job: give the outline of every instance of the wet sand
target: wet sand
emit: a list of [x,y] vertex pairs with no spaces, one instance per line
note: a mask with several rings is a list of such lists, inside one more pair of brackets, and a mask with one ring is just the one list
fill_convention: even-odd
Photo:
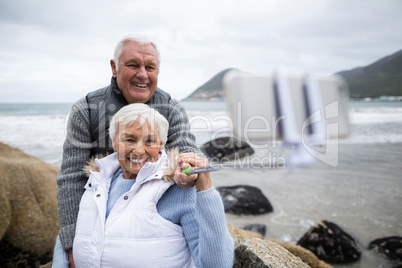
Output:
[[375,239],[390,236],[402,236],[402,143],[392,144],[339,144],[338,152],[330,152],[330,157],[338,157],[339,162],[337,166],[333,167],[318,161],[308,168],[300,169],[293,172],[286,170],[258,170],[235,172],[216,172],[212,175],[214,187],[246,184],[260,188],[274,207],[274,213],[256,216],[238,216],[227,214],[227,221],[238,228],[251,223],[266,224],[267,229],[266,237],[275,238],[294,243],[313,225],[318,221],[326,219],[337,224],[347,232],[356,240],[362,251],[362,257],[360,261],[346,265],[334,265],[334,267],[391,267],[390,262],[367,249],[369,242]]

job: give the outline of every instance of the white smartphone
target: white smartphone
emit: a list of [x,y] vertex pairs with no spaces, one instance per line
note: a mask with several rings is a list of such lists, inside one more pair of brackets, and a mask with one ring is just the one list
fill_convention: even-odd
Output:
[[314,75],[302,76],[280,75],[276,74],[268,75],[257,75],[234,70],[226,74],[223,81],[229,109],[229,113],[233,123],[233,133],[235,137],[247,141],[283,140],[289,143],[300,142],[301,138],[316,141],[330,139],[344,138],[348,136],[350,129],[348,114],[348,91],[345,82],[339,77],[327,77]]

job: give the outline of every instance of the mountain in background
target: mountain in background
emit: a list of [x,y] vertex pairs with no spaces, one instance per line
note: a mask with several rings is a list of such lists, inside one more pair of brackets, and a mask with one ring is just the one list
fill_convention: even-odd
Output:
[[223,78],[226,73],[232,70],[236,70],[233,68],[229,68],[220,72],[214,76],[209,80],[198,88],[192,93],[189,96],[182,100],[183,101],[221,101],[225,100],[225,93],[223,87]]
[[383,58],[365,67],[359,67],[351,70],[338,72],[337,74],[343,77],[346,81],[349,87],[350,95],[351,98],[364,98],[368,97],[373,98],[377,98],[381,96],[402,96],[402,50],[401,50],[391,55]]
[[[348,84],[351,98],[377,98],[381,96],[402,96],[402,50],[383,58],[365,67],[360,67],[345,71],[338,72],[337,74],[343,77]],[[234,69],[233,67],[220,72],[214,76],[204,84],[198,88],[186,98],[181,101],[225,101],[225,95],[223,87],[223,78],[226,73]]]

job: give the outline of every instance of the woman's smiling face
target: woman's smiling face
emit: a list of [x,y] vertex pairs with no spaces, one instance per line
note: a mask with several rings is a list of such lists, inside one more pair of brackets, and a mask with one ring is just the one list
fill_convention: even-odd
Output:
[[158,160],[159,154],[162,147],[158,132],[157,130],[152,129],[146,120],[141,126],[138,119],[130,126],[119,125],[115,140],[113,142],[113,147],[117,154],[119,162],[124,172],[124,179],[134,179],[144,165],[148,162],[154,162]]

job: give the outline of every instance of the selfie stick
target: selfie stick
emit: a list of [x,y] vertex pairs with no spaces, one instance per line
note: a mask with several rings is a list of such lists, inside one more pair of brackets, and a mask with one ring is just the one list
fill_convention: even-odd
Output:
[[221,165],[218,167],[211,166],[201,167],[189,167],[185,169],[181,169],[183,170],[181,172],[186,174],[187,175],[212,172],[216,171],[233,170],[244,170],[265,168],[273,168],[274,165],[269,165],[261,163],[246,164],[242,163],[244,164],[229,164]]
[[[274,75],[274,92],[276,107],[276,112],[277,118],[286,118],[280,121],[283,140],[284,145],[293,147],[293,151],[287,156],[287,166],[291,169],[312,164],[315,160],[313,156],[307,151],[306,145],[311,145],[315,143],[325,141],[326,135],[326,121],[324,116],[325,110],[321,97],[320,86],[315,80],[310,77],[305,77],[303,83],[303,93],[305,104],[306,113],[309,117],[302,126],[302,131],[298,131],[296,116],[293,105],[292,94],[288,82],[283,76]],[[203,167],[189,167],[181,171],[188,175],[216,171],[229,170],[240,170],[260,168],[274,168],[275,164],[271,166],[243,164],[229,164],[218,167],[209,166]]]

